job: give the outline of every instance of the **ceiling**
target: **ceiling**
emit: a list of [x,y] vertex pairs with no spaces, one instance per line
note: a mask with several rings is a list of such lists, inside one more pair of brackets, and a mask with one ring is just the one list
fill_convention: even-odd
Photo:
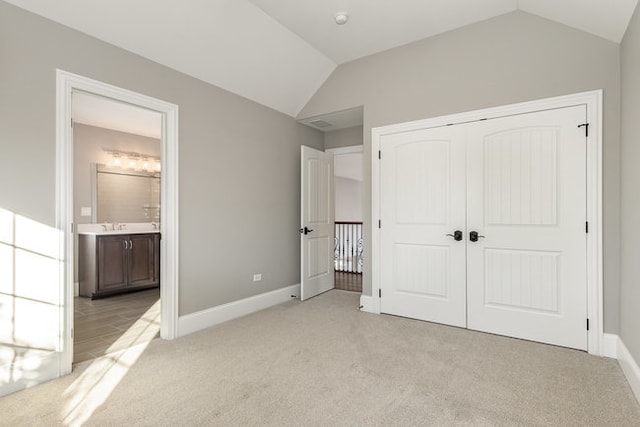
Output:
[[74,122],[153,138],[161,139],[162,117],[160,113],[99,96],[78,91],[74,91],[72,99],[72,117]]
[[[405,0],[383,1],[359,0],[248,0],[338,64],[415,41],[519,9],[537,15],[568,25],[616,42],[621,41],[638,0]],[[349,20],[345,25],[337,26],[334,21],[335,14],[342,11],[348,12]]]
[[[121,0],[99,1],[73,0],[5,0],[10,3],[95,37],[289,115],[294,118],[337,66],[342,63],[516,10],[532,13],[617,42],[621,41],[638,0],[403,0],[383,1],[361,0],[193,0],[182,2],[171,0]],[[339,26],[333,21],[335,12],[346,11],[351,16],[345,25]]]

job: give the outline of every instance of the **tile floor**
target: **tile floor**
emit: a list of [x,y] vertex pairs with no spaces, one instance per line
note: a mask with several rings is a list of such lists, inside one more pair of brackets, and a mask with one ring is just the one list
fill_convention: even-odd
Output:
[[74,363],[78,363],[83,361],[149,341],[159,336],[160,318],[159,288],[147,290],[93,300],[83,297],[74,297]]

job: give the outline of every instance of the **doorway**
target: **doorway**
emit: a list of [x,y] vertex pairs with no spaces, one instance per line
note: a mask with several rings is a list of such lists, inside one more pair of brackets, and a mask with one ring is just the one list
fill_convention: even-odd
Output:
[[363,224],[363,148],[361,145],[326,150],[334,156],[334,173],[335,215],[334,246],[333,250],[335,277],[335,288],[355,292],[362,292],[362,275],[364,266],[363,259],[364,251]]
[[75,288],[74,283],[75,269],[74,252],[77,227],[74,221],[74,197],[72,102],[74,92],[81,92],[113,100],[160,114],[161,120],[160,157],[162,161],[163,179],[160,186],[160,195],[162,202],[160,209],[161,222],[159,227],[162,238],[159,242],[160,260],[159,277],[162,284],[160,291],[160,310],[161,314],[160,335],[164,340],[177,338],[178,302],[177,286],[178,282],[178,161],[178,107],[172,104],[57,69],[57,166],[56,196],[58,209],[56,215],[56,223],[64,238],[64,263],[60,273],[63,286],[64,302],[61,312],[61,332],[59,376],[71,372],[73,360],[74,332],[74,304]]
[[134,345],[147,343],[160,335],[159,244],[162,168],[160,145],[162,134],[162,117],[160,113],[81,91],[74,91],[72,95],[74,195],[75,250],[74,339],[74,364],[126,349]]

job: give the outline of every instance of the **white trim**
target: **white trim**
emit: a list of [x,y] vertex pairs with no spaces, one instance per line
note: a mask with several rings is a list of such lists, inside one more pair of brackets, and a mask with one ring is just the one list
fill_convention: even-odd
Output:
[[372,296],[361,295],[360,300],[360,310],[366,312],[376,314],[380,314],[380,308],[379,299]]
[[618,342],[619,338],[618,335],[606,333],[603,336],[603,352],[602,356],[617,359],[618,357]]
[[[18,378],[14,381],[3,381],[0,390],[0,397],[7,395],[58,377],[57,373],[60,363],[61,353],[57,352],[53,352],[47,354],[19,359],[15,362],[0,365],[0,379]],[[34,379],[29,376],[33,373],[34,366],[37,366],[40,371],[45,374]]]
[[640,367],[627,348],[622,340],[618,338],[617,343],[617,348],[618,362],[634,394],[638,402],[640,402]]
[[372,214],[371,221],[373,225],[372,236],[372,294],[376,295],[380,287],[380,231],[375,226],[380,216],[380,172],[377,152],[381,149],[381,138],[386,135],[463,123],[485,119],[489,119],[579,105],[585,105],[587,109],[587,119],[589,123],[589,139],[594,142],[587,145],[587,217],[590,227],[587,236],[587,315],[590,320],[590,329],[588,333],[588,353],[596,355],[603,355],[603,259],[602,244],[603,240],[602,211],[602,90],[580,93],[508,105],[380,127],[372,129]]
[[58,69],[56,76],[56,225],[62,234],[60,254],[61,264],[61,282],[64,298],[61,319],[61,337],[60,350],[63,354],[59,371],[61,375],[71,372],[73,356],[73,340],[72,336],[73,318],[74,271],[73,264],[74,255],[72,225],[73,219],[73,146],[71,123],[72,113],[72,91],[83,91],[159,112],[163,115],[161,146],[162,169],[161,196],[163,202],[161,206],[161,294],[161,337],[165,339],[177,338],[178,314],[179,260],[178,255],[179,233],[178,220],[178,106],[167,102]]
[[351,146],[335,148],[330,148],[325,150],[326,153],[330,153],[334,155],[334,156],[338,155],[351,154],[363,153],[363,145],[354,145],[356,146]]
[[180,316],[178,325],[179,337],[228,321],[289,301],[295,296],[300,295],[300,285],[297,284],[232,302],[197,312],[182,316]]

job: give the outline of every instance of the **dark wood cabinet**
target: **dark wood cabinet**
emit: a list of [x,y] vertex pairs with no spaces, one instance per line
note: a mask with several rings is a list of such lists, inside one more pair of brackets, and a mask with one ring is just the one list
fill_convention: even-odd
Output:
[[148,233],[144,234],[108,235],[80,234],[79,239],[79,284],[81,296],[95,298],[130,291],[159,286],[159,233]]

